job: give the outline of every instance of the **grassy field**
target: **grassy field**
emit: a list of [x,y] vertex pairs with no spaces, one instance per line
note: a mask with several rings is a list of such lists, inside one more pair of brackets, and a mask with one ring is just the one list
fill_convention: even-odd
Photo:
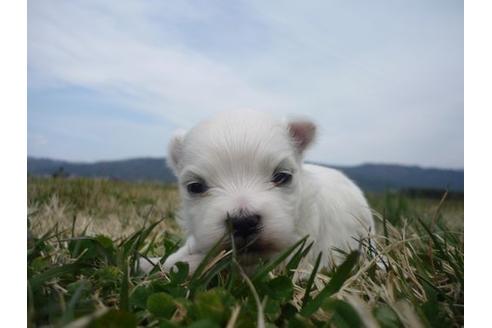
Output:
[[[189,326],[196,327],[285,327],[459,327],[463,325],[464,294],[463,200],[437,200],[409,198],[396,194],[368,195],[378,226],[378,236],[374,239],[378,255],[351,253],[343,264],[333,271],[315,270],[304,280],[295,279],[297,264],[309,246],[301,241],[275,261],[264,265],[254,275],[245,276],[233,253],[213,250],[191,278],[186,266],[180,266],[178,271],[167,275],[156,270],[147,276],[137,271],[134,264],[140,256],[155,255],[166,257],[180,244],[180,233],[174,217],[179,200],[175,187],[148,183],[136,184],[103,180],[38,178],[28,177],[28,326],[33,327],[49,326],[60,327],[163,327]],[[286,268],[279,268],[278,264],[289,254],[294,254]],[[386,268],[381,270],[381,257]]]

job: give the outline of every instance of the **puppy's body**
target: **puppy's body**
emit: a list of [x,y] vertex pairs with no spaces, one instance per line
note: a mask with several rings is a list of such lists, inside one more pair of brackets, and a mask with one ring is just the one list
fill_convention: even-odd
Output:
[[[374,230],[373,221],[369,207],[360,189],[339,171],[321,166],[303,164],[303,154],[315,137],[315,125],[308,121],[281,122],[265,113],[249,112],[228,112],[198,125],[185,134],[178,135],[170,142],[168,158],[169,164],[177,176],[182,202],[179,221],[187,236],[185,244],[165,261],[164,268],[168,271],[177,261],[187,262],[193,272],[213,245],[224,236],[233,236],[232,241],[226,237],[227,242],[244,246],[240,259],[244,265],[253,265],[261,258],[267,260],[307,235],[315,243],[306,259],[308,263],[313,263],[319,253],[323,251],[322,266],[328,266],[339,261],[337,253],[333,249],[349,250],[358,248],[358,241]],[[144,270],[150,267],[150,263],[141,263]],[[233,231],[228,233],[232,223]]]
[[298,226],[298,235],[309,235],[314,242],[313,248],[307,258],[309,262],[314,263],[317,255],[322,251],[324,255],[322,263],[325,267],[330,266],[335,261],[336,265],[342,259],[340,253],[330,251],[336,249],[347,250],[358,249],[360,238],[365,238],[375,230],[371,211],[364,196],[358,187],[340,171],[323,166],[304,164],[304,184],[305,190],[303,203],[304,207],[299,221]]

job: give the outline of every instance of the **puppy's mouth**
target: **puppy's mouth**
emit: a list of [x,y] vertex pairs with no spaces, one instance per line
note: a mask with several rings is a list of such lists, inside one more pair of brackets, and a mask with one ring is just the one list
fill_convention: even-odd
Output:
[[246,255],[257,255],[262,257],[267,255],[275,251],[276,249],[272,243],[262,238],[261,230],[259,230],[253,234],[245,236],[236,233],[232,234],[229,243],[230,248],[234,247],[236,252],[239,256]]
[[238,235],[234,235],[231,244],[232,247],[232,243],[239,254],[246,253],[260,253],[265,251],[265,247],[261,241],[258,232],[253,235],[245,236]]

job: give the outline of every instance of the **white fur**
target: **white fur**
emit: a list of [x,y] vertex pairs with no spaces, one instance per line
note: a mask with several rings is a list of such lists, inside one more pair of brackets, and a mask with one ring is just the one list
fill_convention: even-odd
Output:
[[[264,113],[249,111],[223,113],[210,120],[202,122],[185,134],[176,135],[169,144],[168,162],[177,176],[182,205],[178,220],[186,235],[186,243],[164,263],[164,269],[168,270],[176,263],[180,261],[189,263],[191,272],[195,269],[208,251],[226,232],[226,215],[242,210],[261,215],[262,231],[259,236],[259,242],[268,245],[263,252],[243,257],[242,261],[249,262],[260,257],[269,259],[308,234],[314,244],[306,260],[308,264],[314,262],[319,252],[323,252],[322,265],[328,266],[339,261],[337,253],[331,251],[335,248],[346,250],[356,249],[360,246],[357,241],[375,230],[370,209],[362,192],[356,185],[339,171],[315,165],[302,164],[304,152],[315,136],[315,124],[305,120],[289,122],[276,119]],[[279,166],[294,173],[291,183],[285,186],[274,186],[270,181],[273,173]],[[210,188],[204,195],[192,196],[187,192],[186,185],[197,178],[202,178]],[[142,269],[149,270],[149,264],[142,263]]]

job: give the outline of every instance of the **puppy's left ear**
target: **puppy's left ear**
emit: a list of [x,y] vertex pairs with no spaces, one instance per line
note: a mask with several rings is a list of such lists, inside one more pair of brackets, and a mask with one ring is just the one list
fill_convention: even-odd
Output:
[[183,145],[186,132],[181,130],[175,132],[170,141],[168,145],[167,164],[172,170],[177,177],[182,165]]
[[308,120],[296,120],[288,122],[288,130],[293,142],[294,146],[301,155],[313,142],[315,138],[316,134],[316,125],[312,122]]

